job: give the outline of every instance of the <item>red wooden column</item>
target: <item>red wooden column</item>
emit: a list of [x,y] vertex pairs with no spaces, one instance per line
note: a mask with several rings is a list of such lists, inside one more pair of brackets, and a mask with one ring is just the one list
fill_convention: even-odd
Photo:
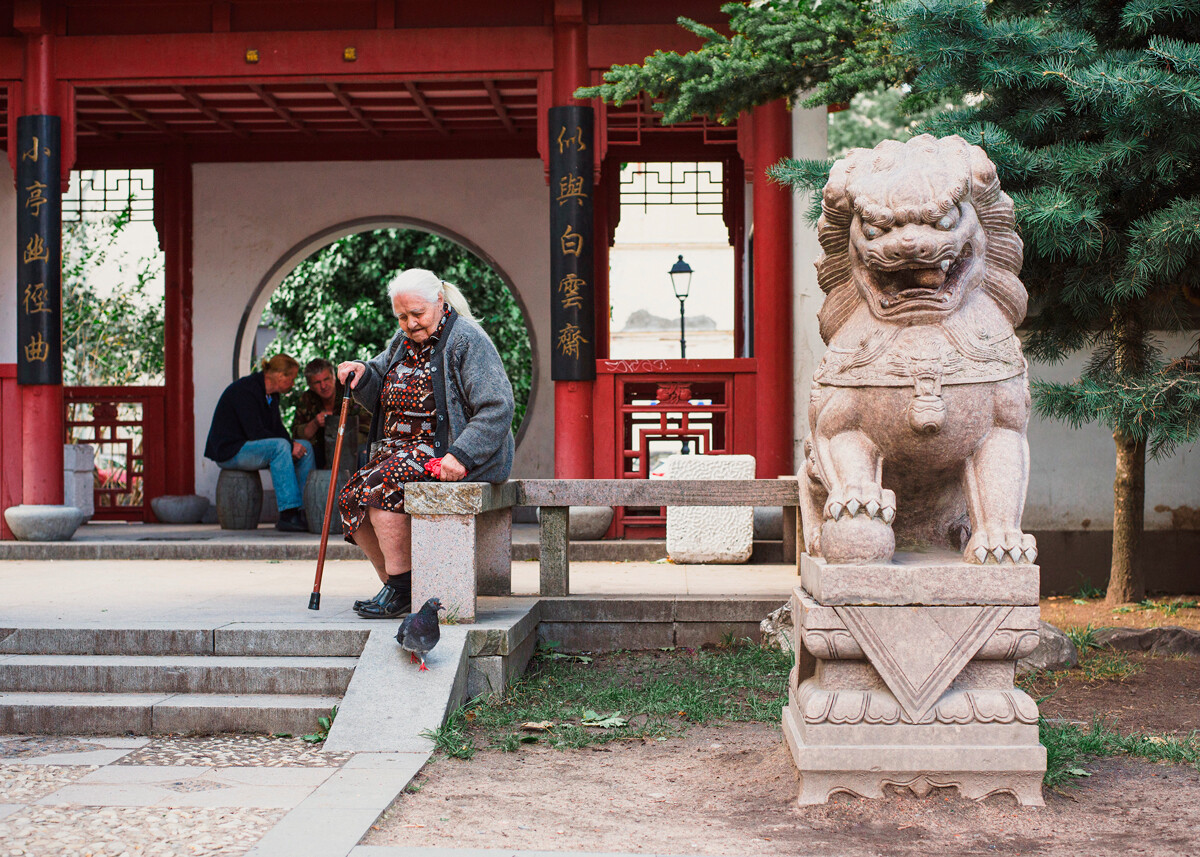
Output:
[[181,154],[175,154],[156,171],[155,190],[156,217],[160,243],[165,256],[165,314],[164,323],[166,408],[166,459],[165,490],[167,494],[193,494],[195,484],[193,345],[192,216],[192,164]]
[[[594,381],[555,380],[555,433],[554,470],[556,478],[594,478],[594,430],[593,395]],[[555,0],[553,95],[553,106],[566,106],[587,103],[573,98],[575,89],[589,84],[587,54],[587,36],[581,0]]]
[[[64,458],[65,422],[63,389],[60,375],[57,383],[20,384],[22,451],[22,503],[28,505],[61,505],[64,501]],[[55,78],[54,37],[48,30],[47,16],[41,6],[31,6],[16,24],[25,33],[24,100],[19,116],[58,116],[57,82]],[[61,232],[58,234],[58,247],[50,258],[61,259]],[[74,131],[64,126],[59,146]],[[61,194],[61,188],[51,187],[45,190],[46,195]],[[60,304],[57,308],[61,313],[61,291],[50,299]],[[22,248],[18,246],[17,263],[22,264]],[[18,201],[23,196],[18,188]]]
[[792,246],[792,200],[790,190],[766,179],[765,170],[782,158],[791,157],[791,118],[782,99],[753,109],[753,298],[754,355],[757,359],[756,408],[757,425],[756,452],[758,478],[769,478],[793,473]]

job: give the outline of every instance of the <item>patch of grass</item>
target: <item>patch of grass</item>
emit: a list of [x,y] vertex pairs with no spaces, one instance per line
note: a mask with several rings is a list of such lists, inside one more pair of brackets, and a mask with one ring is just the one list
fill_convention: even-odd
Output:
[[1076,627],[1064,629],[1064,632],[1076,647],[1077,651],[1082,655],[1086,650],[1099,648],[1100,646],[1096,638],[1096,630],[1090,622],[1083,628]]
[[454,758],[469,759],[475,754],[475,748],[467,733],[467,708],[460,706],[450,715],[445,724],[439,727],[421,732],[421,736],[433,741],[435,746],[435,752]]
[[1057,788],[1073,784],[1080,778],[1091,775],[1083,766],[1089,758],[1126,755],[1154,762],[1166,762],[1174,764],[1188,764],[1200,770],[1200,733],[1194,732],[1183,738],[1135,733],[1127,736],[1117,733],[1101,720],[1095,720],[1087,730],[1073,724],[1050,723],[1043,718],[1039,722],[1039,737],[1047,752],[1047,771],[1043,781],[1048,787]]
[[1177,598],[1169,601],[1165,600],[1158,602],[1148,598],[1134,604],[1127,604],[1113,609],[1113,614],[1125,614],[1138,611],[1159,612],[1168,617],[1175,617],[1182,609],[1194,609],[1200,607],[1200,601],[1181,599]]
[[541,743],[559,749],[577,748],[623,740],[653,740],[681,735],[689,725],[733,720],[778,723],[781,709],[786,703],[787,676],[793,663],[791,655],[732,638],[716,649],[613,653],[590,657],[563,654],[552,645],[541,648],[525,676],[507,690],[504,700],[475,703],[440,730],[429,733],[442,754],[468,759],[477,746],[492,746],[512,753],[524,743]]
[[1121,681],[1143,670],[1142,665],[1131,661],[1127,653],[1096,646],[1094,642],[1085,647],[1076,642],[1080,657],[1079,666],[1070,670],[1048,671],[1037,671],[1017,676],[1015,683],[1017,687],[1038,699],[1039,704],[1053,694],[1059,685],[1067,681],[1094,682],[1103,681]]
[[1087,601],[1086,600],[1105,597],[1107,591],[1106,587],[1099,587],[1081,578],[1080,586],[1073,592],[1068,594],[1074,599]]
[[318,727],[315,732],[301,736],[303,740],[309,743],[320,743],[327,739],[329,731],[337,715],[338,708],[335,704],[332,708],[328,716],[322,716],[318,717]]

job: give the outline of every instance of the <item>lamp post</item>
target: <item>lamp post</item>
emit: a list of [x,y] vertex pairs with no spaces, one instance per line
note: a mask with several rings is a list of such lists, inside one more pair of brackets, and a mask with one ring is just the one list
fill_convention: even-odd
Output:
[[678,255],[677,262],[673,264],[669,272],[674,292],[680,303],[680,336],[681,358],[686,358],[685,322],[685,301],[689,294],[691,277],[694,270],[684,261],[682,255]]

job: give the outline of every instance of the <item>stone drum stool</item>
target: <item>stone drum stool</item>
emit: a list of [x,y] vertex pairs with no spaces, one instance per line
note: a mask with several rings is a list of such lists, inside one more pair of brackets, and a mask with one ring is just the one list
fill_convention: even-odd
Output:
[[[317,534],[321,533],[332,470],[318,469],[309,473],[303,492],[303,506],[308,522],[309,531]],[[336,505],[338,496],[348,481],[351,472],[340,469],[334,499]],[[336,506],[331,517],[330,534],[342,534],[342,524]]]
[[216,493],[217,516],[221,528],[239,530],[256,529],[261,515],[263,500],[263,490],[260,474],[256,471],[222,470],[218,479]]

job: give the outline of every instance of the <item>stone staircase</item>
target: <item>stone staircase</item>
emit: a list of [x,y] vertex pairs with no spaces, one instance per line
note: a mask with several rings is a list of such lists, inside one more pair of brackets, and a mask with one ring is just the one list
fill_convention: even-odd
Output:
[[0,733],[73,734],[207,734],[235,732],[304,734],[315,730],[318,719],[341,701],[369,632],[361,627],[290,628],[267,624],[233,623],[213,628],[0,628]]

